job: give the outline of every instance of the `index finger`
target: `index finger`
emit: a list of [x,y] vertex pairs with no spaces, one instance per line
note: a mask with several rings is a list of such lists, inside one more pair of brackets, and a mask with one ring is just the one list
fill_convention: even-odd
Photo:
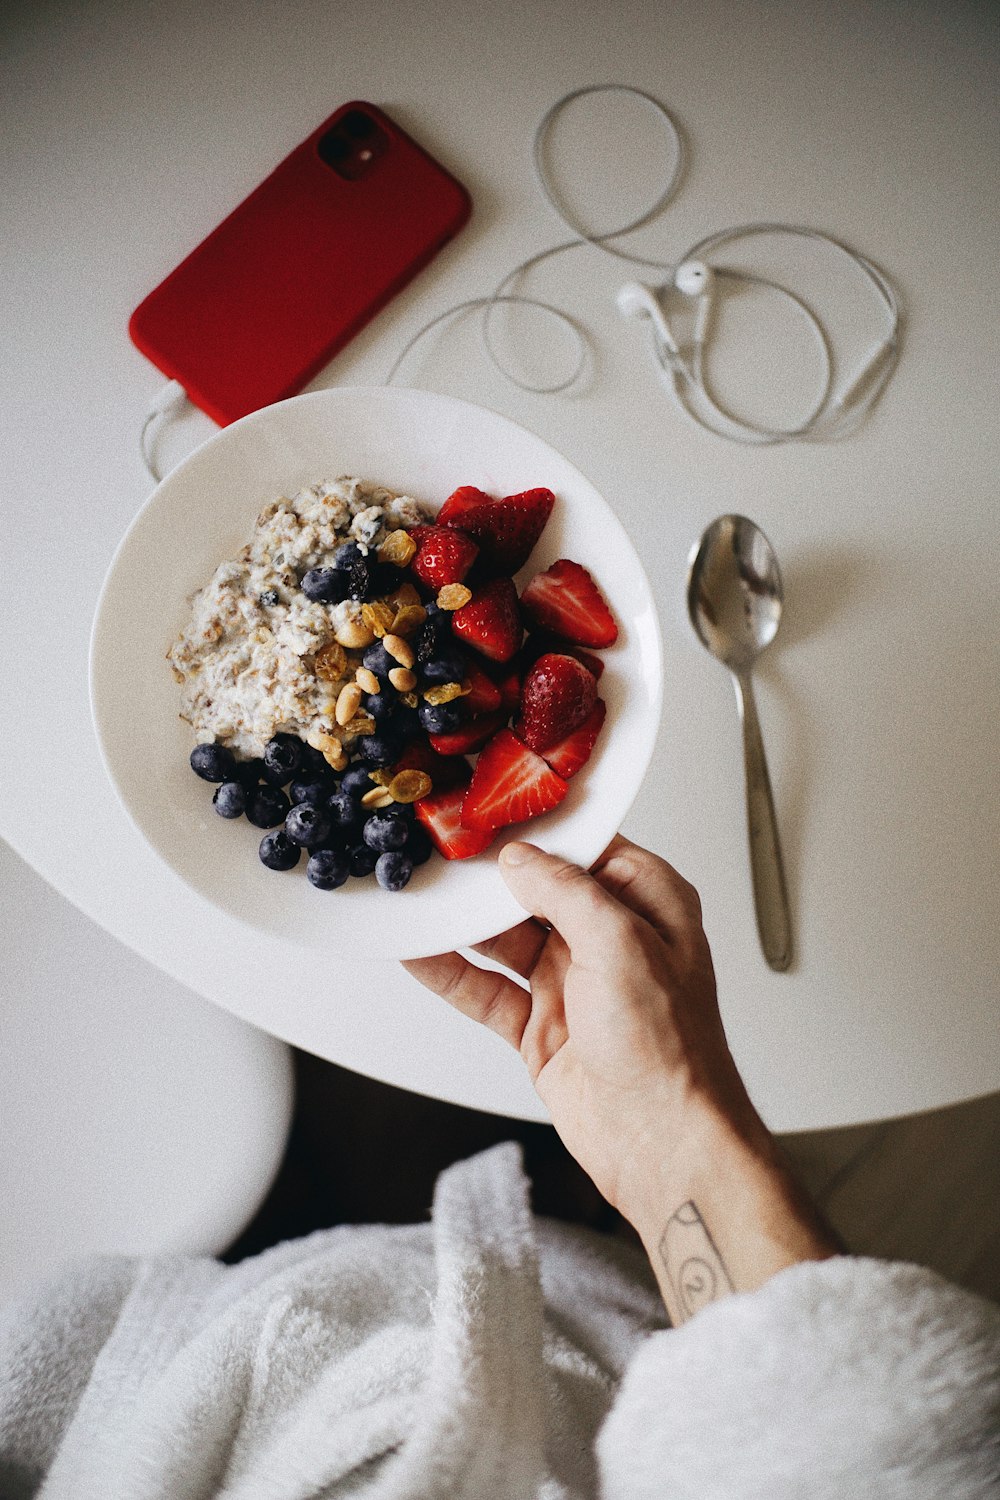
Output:
[[671,942],[681,936],[701,929],[701,905],[697,890],[667,861],[617,834],[609,847],[593,866],[591,872],[595,879],[623,903],[645,919],[666,941]]
[[550,923],[568,944],[574,959],[590,967],[601,967],[617,953],[619,957],[626,930],[636,918],[590,875],[578,866],[526,843],[517,842],[504,846],[499,857],[500,870],[513,895],[530,914]]

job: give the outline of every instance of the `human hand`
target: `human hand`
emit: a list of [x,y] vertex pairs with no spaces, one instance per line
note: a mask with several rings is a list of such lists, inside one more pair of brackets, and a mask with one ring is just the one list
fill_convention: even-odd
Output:
[[730,1054],[719,1014],[711,955],[702,926],[698,893],[665,861],[618,836],[590,873],[527,844],[507,845],[499,866],[516,899],[534,916],[476,949],[529,981],[528,991],[509,976],[481,969],[455,953],[406,963],[409,972],[460,1010],[494,1030],[518,1049],[563,1141],[608,1200],[635,1223],[635,1200],[644,1193],[643,1172],[651,1154],[673,1153],[682,1137],[718,1114],[760,1129]]
[[[527,844],[508,844],[501,853],[499,869],[530,918],[476,950],[528,981],[527,989],[506,974],[482,969],[455,953],[406,962],[408,971],[462,1012],[491,1028],[518,1049],[564,1143],[604,1195],[640,1232],[675,1323],[726,1291],[753,1287],[789,1263],[834,1254],[838,1246],[795,1181],[751,1103],[727,1045],[717,1001],[712,962],[696,890],[663,860],[618,836],[590,873]],[[672,1262],[678,1242],[697,1271],[695,1283],[683,1284]]]

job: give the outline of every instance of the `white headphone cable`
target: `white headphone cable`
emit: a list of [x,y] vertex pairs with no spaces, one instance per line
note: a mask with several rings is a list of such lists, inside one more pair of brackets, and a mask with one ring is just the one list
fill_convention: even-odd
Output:
[[178,380],[170,380],[157,394],[149,408],[140,432],[140,448],[144,463],[154,481],[159,483],[163,476],[155,457],[156,440],[163,422],[178,415],[188,402],[187,392]]
[[[532,142],[532,164],[542,196],[575,237],[533,254],[508,271],[491,296],[466,300],[444,311],[418,330],[395,361],[385,381],[390,384],[405,358],[424,335],[458,312],[483,308],[482,336],[487,355],[496,368],[518,388],[535,394],[557,394],[575,384],[586,360],[586,338],[580,327],[567,313],[552,304],[509,292],[510,284],[545,260],[584,244],[636,265],[673,273],[735,239],[766,234],[790,234],[825,243],[849,258],[869,281],[889,312],[891,329],[841,391],[833,393],[833,358],[829,340],[817,315],[797,293],[765,277],[728,268],[714,268],[714,275],[765,287],[790,300],[810,322],[822,358],[821,393],[805,418],[789,428],[772,427],[741,418],[726,408],[708,388],[704,362],[704,326],[707,300],[701,297],[692,356],[689,363],[677,347],[671,351],[658,333],[656,340],[657,358],[670,375],[680,405],[692,420],[718,436],[755,445],[840,438],[860,426],[883,391],[898,361],[900,317],[897,294],[886,276],[872,262],[830,234],[808,227],[770,221],[737,226],[704,237],[676,264],[638,255],[609,242],[650,223],[675,197],[687,160],[682,137],[669,111],[651,95],[631,85],[606,83],[582,87],[557,99],[538,124]],[[544,147],[553,122],[567,105],[583,97],[608,92],[631,94],[650,104],[664,123],[672,149],[672,163],[659,193],[649,206],[628,223],[600,234],[589,231],[566,207],[552,183],[544,162]],[[518,304],[541,309],[570,329],[577,342],[577,359],[571,375],[552,383],[532,383],[513,372],[499,356],[491,331],[491,319],[499,304]]]
[[[474,308],[483,309],[482,338],[489,360],[517,388],[533,394],[558,394],[575,384],[586,363],[587,339],[577,322],[564,310],[535,298],[511,293],[507,289],[513,281],[547,259],[579,246],[591,246],[635,265],[668,272],[674,267],[663,261],[633,254],[608,242],[646,225],[669,204],[677,192],[687,161],[681,131],[665,106],[647,92],[628,84],[606,83],[583,86],[562,96],[548,109],[534,132],[531,149],[534,172],[541,193],[560,220],[572,231],[575,237],[534,253],[510,269],[491,295],[459,302],[420,327],[394,362],[384,382],[390,385],[407,355],[424,336],[452,316]],[[668,172],[654,201],[627,223],[599,234],[588,231],[563,204],[550,180],[543,158],[545,142],[556,117],[570,104],[583,97],[612,92],[637,96],[656,113],[665,128],[671,156]],[[536,307],[562,323],[573,335],[578,353],[571,375],[551,383],[534,383],[513,372],[497,353],[491,329],[491,318],[497,306],[502,304]]]

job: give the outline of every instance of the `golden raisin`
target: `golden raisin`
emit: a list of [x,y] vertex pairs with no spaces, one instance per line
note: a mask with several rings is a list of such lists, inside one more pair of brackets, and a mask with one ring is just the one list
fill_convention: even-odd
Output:
[[398,609],[392,623],[392,633],[398,636],[408,636],[414,634],[424,623],[426,619],[426,611],[420,604],[406,604]]
[[424,692],[424,698],[427,703],[436,706],[445,704],[465,695],[468,690],[458,683],[452,682],[431,687]]
[[411,561],[417,550],[416,544],[406,530],[400,529],[389,533],[378,547],[377,555],[381,561],[390,563],[403,568]]
[[448,611],[453,611],[462,607],[472,599],[472,591],[462,584],[454,583],[446,585],[439,590],[437,597],[438,606],[442,609]]
[[344,648],[338,641],[332,641],[317,652],[314,659],[314,669],[317,677],[324,681],[333,682],[339,681],[343,675],[347,662],[347,656]]
[[407,769],[396,774],[389,784],[388,790],[394,801],[401,803],[412,803],[427,795],[432,789],[432,779],[427,773],[414,769]]
[[392,628],[396,611],[384,602],[364,603],[361,609],[362,618],[372,631],[376,638],[384,637]]

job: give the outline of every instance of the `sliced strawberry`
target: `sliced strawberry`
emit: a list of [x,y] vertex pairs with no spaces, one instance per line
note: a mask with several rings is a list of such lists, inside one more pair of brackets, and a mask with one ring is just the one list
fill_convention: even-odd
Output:
[[479,548],[473,539],[457,528],[427,525],[409,527],[409,534],[417,546],[417,551],[410,563],[410,568],[425,585],[435,591],[449,584],[461,582],[478,556]]
[[599,680],[605,669],[605,665],[602,659],[581,647],[563,647],[567,652],[581,662],[594,677],[595,682]]
[[520,646],[523,631],[518,606],[517,592],[510,578],[495,578],[475,591],[471,600],[452,614],[452,633],[465,644],[474,648],[492,660],[506,662],[512,658]]
[[493,711],[465,721],[452,733],[433,734],[429,736],[431,746],[444,757],[462,756],[477,752],[506,723],[507,715],[501,711]]
[[479,757],[462,807],[461,818],[463,826],[475,832],[490,830],[529,819],[549,811],[560,803],[568,791],[567,783],[508,729],[501,729],[484,747]]
[[594,647],[610,646],[617,638],[618,630],[607,603],[587,569],[572,560],[560,559],[547,570],[533,578],[522,594],[522,603],[526,616],[534,623],[576,644]]
[[417,738],[408,743],[399,759],[392,768],[393,774],[403,770],[412,769],[423,771],[430,776],[435,790],[455,785],[459,781],[467,783],[470,769],[464,761],[451,755],[439,753],[426,738]]
[[606,714],[606,706],[603,700],[598,698],[586,720],[574,731],[554,745],[545,750],[544,757],[548,763],[561,777],[568,780],[578,772],[589,758],[604,722]]
[[541,753],[570,734],[586,720],[592,711],[597,695],[596,681],[593,675],[581,662],[566,654],[546,653],[530,669],[522,685],[521,712],[516,731],[531,749]]
[[492,664],[487,667],[500,693],[500,705],[508,715],[519,708],[522,676],[518,661],[513,661],[507,664]]
[[556,501],[553,493],[544,487],[494,500],[471,487],[463,487],[446,500],[437,517],[441,525],[461,527],[480,545],[481,563],[494,573],[512,575],[524,565],[542,533]]
[[503,700],[500,688],[483,669],[473,664],[469,664],[465,673],[465,683],[470,689],[465,698],[466,705],[473,715],[492,713],[500,708]]
[[605,664],[601,658],[582,648],[562,639],[548,631],[534,631],[529,636],[522,647],[521,658],[526,668],[533,664],[539,657],[547,652],[557,652],[569,655],[577,659],[599,680],[605,668]]
[[434,792],[414,803],[415,816],[427,830],[438,851],[447,859],[463,859],[478,854],[492,842],[493,830],[487,826],[473,830],[464,827],[461,821],[461,813],[466,793],[466,783]]
[[492,503],[492,498],[476,486],[466,485],[458,488],[450,495],[438,513],[438,521],[447,521],[462,528],[464,524],[461,518],[466,512],[473,512],[483,505]]

